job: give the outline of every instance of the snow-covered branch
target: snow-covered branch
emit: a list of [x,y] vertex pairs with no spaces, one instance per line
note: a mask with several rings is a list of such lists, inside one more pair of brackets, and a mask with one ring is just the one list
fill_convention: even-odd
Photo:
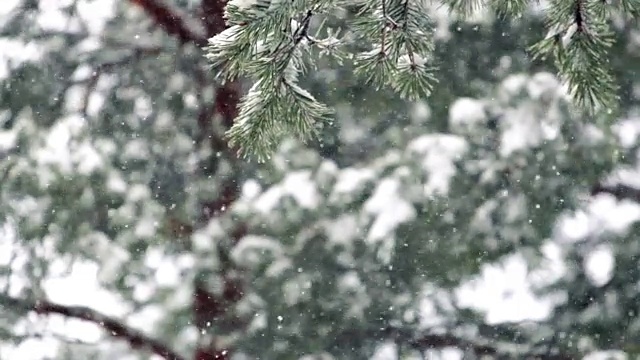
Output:
[[516,354],[501,348],[494,341],[490,342],[485,342],[473,341],[450,334],[437,334],[417,333],[412,329],[406,329],[395,327],[387,327],[379,329],[371,330],[363,334],[349,331],[343,332],[338,338],[338,342],[350,343],[350,339],[362,336],[373,339],[384,339],[392,341],[397,344],[405,345],[419,351],[436,350],[447,348],[456,348],[462,350],[470,350],[478,356],[489,356],[493,358],[500,359],[547,360],[576,360],[579,358],[571,354],[550,352],[551,353],[520,353]]
[[591,189],[591,195],[604,194],[608,194],[614,196],[618,200],[627,200],[635,202],[640,204],[640,189],[627,185],[623,184],[609,185],[598,184]]
[[115,337],[120,338],[128,342],[132,347],[140,349],[146,349],[168,360],[186,360],[185,358],[174,351],[160,341],[151,338],[139,331],[131,328],[125,324],[120,320],[107,316],[87,307],[75,306],[68,306],[45,301],[32,301],[11,297],[0,293],[0,309],[7,310],[14,310],[18,309],[24,311],[33,312],[44,315],[53,314],[57,314],[68,317],[87,321],[98,325]]

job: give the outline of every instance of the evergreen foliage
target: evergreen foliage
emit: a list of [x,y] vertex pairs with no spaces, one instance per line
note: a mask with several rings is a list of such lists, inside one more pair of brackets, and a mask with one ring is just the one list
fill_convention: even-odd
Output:
[[[334,0],[320,1],[296,0],[289,2],[262,0],[237,0],[227,4],[225,16],[229,28],[209,40],[207,55],[219,77],[224,81],[244,76],[251,78],[255,84],[244,97],[238,119],[229,133],[230,145],[239,147],[240,153],[254,155],[262,162],[290,134],[306,141],[328,122],[329,109],[296,84],[298,76],[316,61],[315,56],[336,56],[341,62],[352,61],[355,72],[361,80],[377,89],[384,87],[392,89],[402,98],[414,100],[429,97],[437,80],[437,67],[434,61],[433,25],[429,15],[433,5],[423,0],[363,0],[355,2]],[[533,59],[552,57],[559,75],[566,83],[568,92],[581,108],[591,112],[603,109],[611,113],[618,102],[618,87],[610,65],[609,50],[615,39],[611,27],[611,19],[614,15],[637,16],[640,5],[639,0],[631,0],[612,5],[605,1],[573,0],[551,0],[546,5],[548,35],[530,48]],[[475,0],[452,0],[441,3],[452,12],[468,17],[486,8],[506,17],[520,17],[530,4],[526,1],[495,0],[488,3]],[[352,12],[353,16],[342,32],[327,24],[326,20],[334,14]]]
[[[553,14],[530,9],[527,2],[449,2],[457,11],[423,5],[429,20],[399,2],[342,4],[338,2],[231,3],[227,9],[229,26],[223,33],[223,3],[217,0],[21,1],[0,16],[0,297],[0,359],[148,359],[152,357],[177,360],[282,359],[389,359],[580,359],[607,353],[632,358],[638,355],[639,329],[640,190],[638,186],[640,30],[626,14],[638,14],[633,2],[611,3],[611,15],[600,13],[596,4],[584,12],[611,24],[611,38],[604,57],[585,50],[594,43],[574,36],[562,53],[548,44],[529,50],[554,25]],[[584,74],[570,75],[595,59],[606,65],[618,87],[617,111],[577,112],[569,97],[597,104],[608,98],[583,86]],[[265,163],[247,162],[229,149],[227,133],[248,154],[260,154]],[[213,44],[242,57],[202,51]],[[566,3],[549,3],[550,9],[568,14]],[[320,141],[306,144],[290,134],[305,138],[316,133]],[[219,79],[207,73],[213,64]],[[577,55],[576,64],[563,61]]]

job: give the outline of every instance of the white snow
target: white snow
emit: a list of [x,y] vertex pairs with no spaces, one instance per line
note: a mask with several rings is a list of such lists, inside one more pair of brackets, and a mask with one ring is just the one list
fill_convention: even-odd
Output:
[[520,93],[527,85],[529,79],[528,75],[521,73],[509,75],[504,79],[500,86],[499,91],[500,97],[498,98],[504,102]]
[[162,320],[163,320],[166,314],[166,309],[163,308],[157,305],[149,305],[144,307],[137,312],[127,317],[127,324],[132,327],[144,332],[148,334],[153,334],[157,328],[157,324]]
[[412,141],[407,148],[410,153],[418,154],[422,159],[422,164],[429,177],[427,182],[424,187],[425,194],[430,195],[436,193],[444,194],[448,193],[450,179],[455,173],[455,169],[454,162],[458,159],[468,150],[468,146],[464,138],[455,135],[441,134],[429,134],[420,136]]
[[178,268],[169,262],[168,262],[157,268],[156,276],[155,274],[156,283],[161,286],[172,287],[180,284],[182,280],[180,272]]
[[621,234],[627,231],[630,225],[634,222],[640,220],[640,206],[634,203],[627,201],[620,202],[611,196],[607,195],[599,195],[592,199],[583,210],[576,211],[572,216],[566,216],[560,220],[560,237],[566,241],[573,242],[583,240],[591,234],[601,234],[606,231]]
[[124,304],[120,298],[111,292],[104,289],[98,284],[98,275],[99,267],[96,263],[82,262],[77,262],[72,265],[72,269],[69,275],[65,276],[53,277],[45,280],[43,285],[49,300],[63,305],[76,306],[87,306],[109,316],[120,317],[125,315],[130,309]]
[[[550,301],[533,299],[530,284],[562,273],[561,255],[557,247],[549,245],[544,249],[548,262],[542,272],[527,273],[523,257],[517,255],[505,260],[503,266],[489,265],[483,268],[481,276],[461,288],[458,293],[461,304],[487,310],[489,322],[541,319],[549,312]],[[99,286],[100,280],[112,279],[130,254],[105,242],[105,258],[100,268],[96,263],[77,262],[69,274],[45,280],[45,291],[51,300],[62,304],[88,306],[107,315],[123,316],[130,310],[121,299]],[[84,123],[80,117],[72,117],[55,125],[37,156],[41,164],[56,164],[69,172],[75,163],[83,173],[88,173],[103,165],[98,154],[119,151],[109,142],[80,145],[80,154],[69,154],[68,144]],[[569,241],[576,241],[603,227],[616,232],[625,231],[632,222],[640,219],[640,206],[626,202],[619,203],[609,196],[598,196],[588,207],[563,221],[561,234]],[[426,135],[413,141],[407,149],[424,157],[423,164],[429,175],[426,192],[448,192],[448,180],[454,173],[453,161],[467,150],[465,139],[456,136]],[[365,204],[365,211],[375,218],[368,234],[369,239],[383,239],[401,223],[415,217],[415,209],[399,195],[400,181],[387,177],[378,184],[373,195]],[[313,208],[319,205],[319,196],[310,172],[300,171],[288,175],[282,183],[262,193],[258,182],[246,183],[243,192],[248,200],[256,199],[256,207],[268,213],[284,195],[291,195],[301,207]],[[178,309],[190,300],[191,292],[178,270],[194,266],[194,258],[167,258],[159,251],[150,251],[147,265],[158,269],[154,284],[138,284],[136,298],[147,298],[155,285],[176,286],[171,305]],[[500,150],[504,156],[517,149],[537,143],[545,133],[529,114],[531,109],[524,107],[510,114],[511,121]],[[558,90],[558,81],[551,73],[535,74],[529,82],[524,75],[512,75],[501,84],[507,93],[515,93],[525,88],[532,97],[537,98]],[[46,355],[55,358],[58,340],[46,338],[26,340],[19,348],[0,347],[0,357],[9,359],[40,360]],[[90,342],[97,341],[103,333],[97,325],[51,315],[46,327],[66,336]],[[457,100],[450,109],[450,121],[453,127],[468,126],[484,119],[484,106],[481,101],[467,98]],[[80,1],[80,13],[93,34],[99,33],[113,10],[114,0]],[[280,256],[281,248],[278,242],[269,238],[244,237],[231,256],[249,262],[259,260],[260,252],[269,251]],[[26,44],[0,39],[0,77],[6,76],[5,59],[17,62],[35,59],[42,55],[36,44]],[[586,263],[590,277],[598,283],[606,282],[615,266],[610,249],[603,245],[587,256]],[[339,171],[334,195],[348,194],[357,190],[366,182],[376,177],[373,170],[351,168]],[[49,0],[40,3],[47,13],[40,18],[41,25],[54,29],[59,28],[66,18],[58,9],[72,0]],[[2,233],[0,244],[0,264],[7,264],[17,252],[13,266],[18,270],[27,259],[14,244],[5,240],[13,236]],[[161,315],[162,309],[151,307],[131,318],[132,325],[150,332]],[[332,240],[343,241],[353,235],[349,231],[358,231],[356,218],[347,216],[334,224]],[[129,187],[116,171],[110,173],[108,184],[109,191],[125,193]],[[447,26],[450,21],[445,9],[439,9],[437,37],[450,36]],[[385,344],[377,350],[374,360],[395,360],[393,345]],[[129,188],[129,201],[141,200],[150,196],[144,186]],[[151,234],[155,226],[149,219],[141,219],[136,231],[144,235]],[[237,28],[230,28],[213,41],[223,45],[236,36]],[[18,0],[3,0],[0,6],[0,19],[18,4]],[[96,113],[103,100],[97,93],[90,98],[89,113]],[[639,130],[630,135],[630,125],[620,127],[627,143],[635,139]],[[212,248],[211,237],[203,233],[200,237],[200,248]],[[24,279],[14,275],[10,294],[24,285]],[[0,133],[0,150],[12,141],[12,134]],[[358,287],[354,277],[338,279],[343,287]],[[256,0],[232,0],[239,8],[249,8]],[[26,201],[20,204],[26,211],[36,211],[38,203]],[[280,259],[271,271],[275,272],[290,265],[285,259]],[[443,359],[461,359],[461,353],[450,349]],[[416,118],[428,118],[427,107],[416,109]],[[63,269],[67,265],[53,260],[52,269]],[[144,150],[141,146],[127,149],[134,153]],[[196,334],[183,335],[194,342]],[[147,104],[140,103],[141,110],[148,110]],[[102,79],[98,87],[106,85],[107,79]],[[68,95],[76,98],[80,91]],[[29,316],[31,322],[37,317]]]
[[[84,22],[91,34],[96,34],[102,31],[106,23],[106,20],[112,16],[114,12],[114,0],[97,0],[85,1],[87,0],[78,2],[78,14]],[[39,25],[46,29],[57,30],[69,29],[67,26],[71,25],[71,29],[80,29],[79,23],[69,22],[69,18],[62,10],[63,7],[70,5],[73,1],[69,0],[47,0],[40,4],[41,11],[38,17],[38,21]]]
[[116,193],[124,194],[127,189],[127,184],[122,177],[119,172],[115,171],[110,171],[109,175],[106,182],[106,188],[110,191]]
[[[530,77],[523,74],[510,75],[502,82],[498,91],[498,101],[509,106],[502,117],[502,126],[504,130],[501,135],[500,154],[506,157],[515,151],[539,145],[542,141],[556,138],[559,133],[559,121],[560,111],[554,99],[558,97],[567,97],[556,76],[546,72],[539,72]],[[512,99],[525,90],[531,99],[520,103],[513,108]]]
[[625,232],[633,222],[640,220],[640,205],[627,201],[619,202],[610,196],[599,196],[593,200],[590,206],[591,216],[596,219],[596,221],[606,225],[608,230],[618,233]]
[[503,265],[484,265],[479,277],[465,285],[461,286],[457,293],[457,298],[459,302],[459,306],[472,308],[487,311],[487,322],[496,323],[508,321],[543,320],[550,312],[552,304],[550,300],[534,298],[528,278],[528,273],[524,258],[520,255],[514,255],[504,261]]
[[605,285],[610,280],[613,275],[613,271],[615,266],[615,262],[612,250],[610,245],[603,244],[589,254],[588,255],[585,260],[585,266],[587,274],[593,283],[598,286]]
[[245,264],[249,266],[260,262],[264,253],[269,252],[275,256],[281,255],[283,251],[282,246],[279,241],[263,236],[249,235],[242,238],[236,246],[232,249],[231,255],[234,260],[241,264]]
[[265,192],[259,196],[255,203],[255,208],[263,213],[267,213],[276,207],[279,201],[285,196],[292,196],[299,205],[304,208],[312,208],[316,207],[320,200],[320,196],[316,187],[315,183],[311,177],[311,171],[305,170],[303,171],[298,171],[287,174],[281,183],[270,188]]
[[430,118],[431,114],[431,109],[426,101],[416,101],[413,105],[411,109],[410,115],[414,123],[422,123],[426,121]]
[[634,187],[640,188],[640,169],[634,168],[621,168],[616,171],[614,171],[611,177],[615,183],[622,183]]
[[44,146],[36,151],[36,158],[40,165],[43,166],[51,164],[55,164],[63,173],[71,173],[73,166],[69,150],[69,142],[72,136],[70,127],[68,123],[64,121],[61,121],[52,127],[45,141]]
[[250,8],[257,4],[257,0],[232,0],[227,3],[230,5],[232,5],[237,7],[241,10],[245,10]]
[[481,101],[476,99],[463,97],[458,99],[450,106],[449,113],[449,122],[453,130],[464,129],[471,125],[474,125],[480,123],[486,119],[485,108],[485,104]]
[[292,306],[310,298],[308,291],[311,285],[311,278],[306,274],[302,273],[297,275],[296,277],[287,281],[283,285],[282,292],[284,300],[287,305]]
[[349,245],[353,239],[359,234],[358,221],[355,215],[351,214],[344,214],[335,220],[325,225],[325,227],[329,240],[333,243],[338,244]]
[[619,138],[622,146],[629,147],[634,145],[638,138],[638,135],[640,135],[640,118],[634,116],[633,118],[621,120],[621,121],[613,127],[614,131]]
[[104,164],[102,157],[96,150],[88,141],[85,141],[77,147],[72,155],[72,161],[77,164],[78,172],[84,175],[88,175],[101,168]]
[[101,256],[102,263],[97,274],[97,280],[101,283],[109,283],[113,281],[126,263],[130,258],[131,254],[125,249],[116,244],[112,243],[103,233],[94,233],[86,238],[86,240],[95,253]]
[[[0,355],[2,358],[28,360],[33,360],[54,359],[58,354],[58,350],[60,347],[60,340],[51,337],[39,339],[34,338],[25,340],[19,347],[0,347]],[[67,327],[69,332],[74,331],[73,327]],[[86,330],[87,329],[76,329],[74,330]]]
[[255,180],[251,179],[246,181],[243,185],[242,190],[242,200],[246,201],[250,201],[254,199],[260,194],[261,190],[262,190],[260,184]]
[[210,39],[209,40],[209,44],[219,49],[224,51],[224,49],[234,42],[240,31],[242,27],[235,25],[226,29],[220,33]]
[[534,99],[538,99],[545,95],[545,94],[554,95],[561,91],[561,87],[560,83],[555,75],[547,72],[540,72],[533,75],[527,84],[527,90],[530,96]]
[[132,184],[129,188],[127,200],[131,202],[136,202],[143,201],[151,197],[151,193],[149,187],[143,184]]
[[411,58],[408,54],[399,57],[397,65],[399,69],[406,69],[410,67],[412,65],[416,65],[420,67],[424,66],[427,62],[428,59],[424,57],[417,54],[413,54],[413,62]]
[[[3,152],[8,150],[12,148],[16,145],[17,135],[17,131],[10,130],[4,131],[5,130],[0,130],[0,155],[4,155]],[[2,117],[0,114],[0,122],[2,122]]]
[[501,135],[500,154],[504,157],[508,157],[512,152],[535,146],[539,144],[543,137],[542,129],[540,123],[540,119],[535,115],[535,111],[538,109],[539,105],[531,103],[522,105],[517,108],[508,110],[503,118],[505,123],[505,129]]
[[591,354],[584,357],[583,360],[627,360],[629,359],[627,355],[622,352],[618,351],[604,351],[596,354]]
[[137,139],[133,139],[127,142],[122,150],[122,156],[129,160],[141,160],[149,158],[150,154],[150,150],[146,141],[142,139],[138,138]]
[[370,360],[387,360],[396,359],[397,347],[394,343],[390,342],[386,342],[378,347],[373,355]]
[[337,181],[334,187],[334,195],[344,194],[348,194],[353,192],[361,186],[367,181],[375,178],[375,173],[372,169],[364,168],[348,168],[343,170],[339,173]]
[[381,180],[373,194],[364,204],[364,211],[375,216],[375,219],[367,235],[367,240],[375,242],[386,238],[400,224],[415,218],[416,214],[415,209],[409,202],[401,198],[399,194],[400,182],[396,179],[388,178]]
[[149,238],[153,237],[156,233],[157,223],[156,219],[147,215],[140,218],[136,224],[134,232],[136,237],[143,238]]

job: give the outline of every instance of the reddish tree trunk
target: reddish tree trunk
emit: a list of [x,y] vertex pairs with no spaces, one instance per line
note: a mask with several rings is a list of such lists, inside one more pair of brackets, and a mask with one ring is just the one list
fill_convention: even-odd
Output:
[[[155,21],[158,26],[177,39],[183,44],[190,43],[200,47],[206,46],[206,40],[225,30],[224,11],[226,0],[202,0],[200,10],[201,28],[194,28],[188,20],[179,11],[163,0],[129,0],[140,7]],[[203,282],[195,281],[192,306],[195,326],[205,334],[212,325],[216,331],[221,331],[219,323],[241,326],[242,322],[229,312],[243,296],[242,284],[233,275],[237,273],[229,260],[228,249],[221,249],[220,258],[223,265],[219,274],[224,282],[223,291],[218,296],[205,287]],[[223,152],[230,162],[238,161],[229,150],[223,136],[214,133],[214,128],[211,124],[216,114],[220,115],[223,125],[227,129],[233,125],[240,97],[240,85],[236,82],[230,82],[216,89],[214,104],[201,103],[197,121],[199,128],[198,143],[207,140],[214,153]],[[239,179],[232,178],[226,181],[218,198],[203,202],[201,206],[202,221],[204,223],[221,214],[239,197]],[[216,339],[216,333],[211,337],[203,337],[201,344],[195,353],[195,360],[214,360],[229,359],[232,349],[220,348]],[[232,244],[236,243],[246,232],[244,225],[240,225],[237,230],[229,235]],[[214,85],[210,79],[193,79],[205,88]],[[231,331],[236,330],[223,326]]]
[[[228,325],[242,326],[242,321],[233,314],[233,309],[235,305],[242,297],[244,293],[241,282],[232,275],[235,271],[233,266],[228,260],[228,249],[219,248],[222,267],[219,275],[224,280],[223,291],[218,295],[213,294],[198,281],[194,285],[193,306],[194,322],[200,330],[205,330],[209,325],[214,325],[215,331],[231,330],[239,330]],[[214,152],[222,151],[227,154],[229,161],[238,161],[228,150],[226,141],[215,134],[209,133],[213,129],[210,125],[216,114],[220,115],[224,127],[228,129],[232,126],[237,113],[237,109],[240,96],[240,85],[236,82],[228,82],[224,86],[216,88],[216,94],[213,107],[203,106],[199,119],[201,138],[210,139],[210,144]],[[239,179],[231,178],[224,184],[221,192],[217,198],[203,203],[201,213],[205,221],[222,214],[239,197]],[[202,0],[201,7],[203,23],[208,38],[225,30],[224,11],[226,0]],[[213,337],[201,343],[195,354],[195,360],[225,360],[230,358],[233,349],[224,348],[219,345],[214,333]],[[232,243],[236,243],[244,234],[245,229],[229,234]],[[244,229],[244,225],[238,228]]]

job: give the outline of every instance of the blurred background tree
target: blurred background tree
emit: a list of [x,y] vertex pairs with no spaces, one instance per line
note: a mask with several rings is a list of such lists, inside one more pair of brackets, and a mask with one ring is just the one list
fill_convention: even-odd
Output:
[[[407,102],[355,79],[352,68],[322,61],[299,82],[337,112],[333,125],[324,128],[318,141],[307,145],[286,138],[264,165],[239,159],[222,135],[233,123],[244,84],[241,80],[220,86],[213,78],[202,49],[209,38],[224,30],[223,3],[218,0],[37,1],[17,0],[1,4],[0,171],[0,218],[3,224],[0,246],[0,358],[111,359],[420,359],[424,358],[575,359],[602,352],[633,357],[640,353],[638,244],[640,188],[637,171],[639,35],[636,23],[621,16],[611,19],[617,41],[608,54],[620,87],[620,110],[615,114],[584,115],[572,110],[550,63],[529,59],[525,49],[547,33],[539,9],[531,8],[520,18],[507,19],[487,14],[464,20],[433,6],[435,52],[439,80],[429,99]],[[543,311],[522,304],[517,317],[495,316],[472,289],[507,280],[490,273],[500,267],[512,272],[514,262],[526,271],[526,285],[546,307]],[[340,13],[333,20],[338,26],[352,15]]]

